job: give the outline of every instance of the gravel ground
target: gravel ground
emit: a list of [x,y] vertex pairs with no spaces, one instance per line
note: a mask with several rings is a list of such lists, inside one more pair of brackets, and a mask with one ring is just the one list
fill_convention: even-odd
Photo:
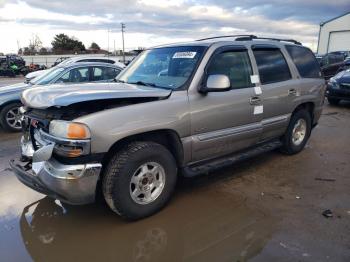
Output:
[[[350,257],[350,138],[350,103],[344,103],[337,107],[326,105],[319,124],[314,130],[307,146],[299,155],[286,156],[276,152],[268,153],[214,173],[193,179],[181,179],[178,184],[175,196],[167,207],[152,217],[133,223],[124,222],[101,203],[87,206],[68,206],[33,191],[17,181],[8,166],[8,161],[18,156],[19,146],[19,134],[7,134],[0,131],[0,261],[183,261],[349,261]],[[328,208],[334,216],[327,218],[321,214]]]

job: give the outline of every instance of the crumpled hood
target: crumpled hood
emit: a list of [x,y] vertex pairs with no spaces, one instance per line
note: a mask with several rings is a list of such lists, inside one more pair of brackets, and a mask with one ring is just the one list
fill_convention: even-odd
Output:
[[22,94],[21,99],[25,105],[31,108],[43,109],[54,106],[58,107],[62,106],[66,106],[80,102],[89,101],[111,99],[134,98],[150,98],[154,97],[165,98],[171,94],[171,90],[167,90],[153,87],[148,87],[144,86],[120,83],[84,83],[86,84],[56,85],[44,86],[25,90]]
[[32,85],[24,83],[17,83],[12,85],[0,87],[0,96],[5,94],[17,92],[21,92],[22,91],[26,88]]

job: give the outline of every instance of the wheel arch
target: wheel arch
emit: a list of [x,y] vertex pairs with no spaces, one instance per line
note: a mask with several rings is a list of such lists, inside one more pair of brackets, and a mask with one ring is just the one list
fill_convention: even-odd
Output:
[[312,124],[314,121],[314,114],[315,104],[316,103],[308,101],[310,102],[304,102],[297,105],[294,109],[292,113],[292,115],[294,114],[298,111],[303,109],[304,110],[308,111],[310,113]]
[[132,135],[121,139],[117,141],[113,144],[105,155],[102,161],[103,166],[106,166],[106,164],[115,152],[119,150],[123,147],[129,143],[133,141],[150,141],[161,144],[169,150],[175,159],[178,166],[182,166],[184,161],[184,151],[182,143],[180,137],[176,131],[169,129],[162,129],[158,130],[150,131]]

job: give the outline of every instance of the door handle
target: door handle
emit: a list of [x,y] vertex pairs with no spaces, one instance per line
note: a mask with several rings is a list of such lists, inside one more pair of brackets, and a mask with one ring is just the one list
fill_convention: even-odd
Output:
[[297,94],[297,90],[295,89],[289,89],[288,91],[288,95],[296,95]]
[[251,97],[249,101],[251,105],[257,105],[261,103],[261,100],[259,96],[255,96]]

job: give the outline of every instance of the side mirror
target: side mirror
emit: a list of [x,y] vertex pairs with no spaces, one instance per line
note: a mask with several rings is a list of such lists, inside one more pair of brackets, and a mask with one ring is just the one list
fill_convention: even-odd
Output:
[[205,87],[201,88],[201,91],[204,92],[218,92],[227,91],[231,89],[231,85],[229,77],[226,75],[216,74],[218,75],[209,75],[207,79]]

